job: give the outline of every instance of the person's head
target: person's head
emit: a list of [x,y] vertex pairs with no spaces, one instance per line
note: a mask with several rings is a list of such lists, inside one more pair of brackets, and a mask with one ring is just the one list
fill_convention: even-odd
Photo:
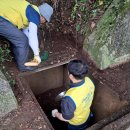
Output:
[[45,23],[46,21],[49,22],[50,22],[51,17],[53,13],[53,9],[49,4],[45,3],[44,3],[38,7],[40,12],[40,16],[41,14],[40,19],[41,23]]
[[73,77],[74,78],[77,80],[81,80],[85,78],[88,72],[88,66],[86,62],[82,60],[80,60],[76,59],[78,60],[73,60],[68,63],[68,69],[70,81]]

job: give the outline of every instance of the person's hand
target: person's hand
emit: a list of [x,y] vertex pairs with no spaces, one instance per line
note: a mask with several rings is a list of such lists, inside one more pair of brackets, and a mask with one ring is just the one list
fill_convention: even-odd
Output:
[[41,61],[41,59],[39,55],[34,55],[34,57],[33,61],[37,62],[39,64]]
[[55,109],[53,110],[52,111],[52,117],[57,117],[55,115],[58,111],[59,110]]
[[41,59],[39,55],[34,55],[34,59],[31,61],[25,63],[24,65],[27,66],[37,66],[41,63]]

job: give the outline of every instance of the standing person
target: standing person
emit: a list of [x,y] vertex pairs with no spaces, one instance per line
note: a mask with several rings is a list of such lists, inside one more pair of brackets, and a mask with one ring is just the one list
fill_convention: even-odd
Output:
[[64,98],[62,99],[61,104],[61,113],[56,109],[52,110],[52,116],[57,118],[62,121],[68,122],[68,130],[85,130],[86,127],[88,127],[89,120],[91,116],[91,112],[90,109],[93,99],[94,92],[95,88],[93,83],[88,76],[87,78],[86,76],[88,72],[88,67],[86,63],[84,61],[80,60],[73,60],[68,64],[68,68],[69,78],[72,83],[70,86],[70,88],[66,93]]
[[[53,8],[49,5],[46,3],[44,3],[38,7],[34,5],[33,5],[28,2],[24,0],[0,0],[0,35],[3,36],[11,42],[13,50],[18,67],[20,71],[30,71],[34,69],[32,66],[37,66],[40,64],[41,60],[40,56],[39,55],[39,45],[37,33],[39,24],[43,24],[47,21],[48,22],[50,22],[51,15],[53,14]],[[34,54],[34,58],[31,62],[27,62],[28,60],[29,46],[30,46]]]

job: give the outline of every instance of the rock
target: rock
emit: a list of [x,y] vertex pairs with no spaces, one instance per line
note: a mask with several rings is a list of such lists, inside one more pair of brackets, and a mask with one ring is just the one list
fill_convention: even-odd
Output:
[[89,54],[91,58],[101,70],[121,64],[128,61],[130,58],[130,12],[127,5],[129,4],[129,2],[125,2],[118,0],[113,0],[112,4],[109,7],[105,13],[100,21],[98,22],[96,30],[91,34],[87,34],[87,37],[85,38],[84,45],[84,50]]
[[1,71],[0,72],[0,118],[3,117],[8,113],[15,109],[17,109],[17,105],[18,107],[16,99],[9,84],[7,80]]
[[108,87],[107,86],[103,86],[101,83],[100,85],[96,87],[96,89],[93,103],[92,108],[93,114],[94,112],[94,117],[96,122],[108,117],[109,116],[113,114],[115,112],[119,111],[119,110],[129,104],[128,103],[127,101],[121,101],[118,94],[114,91]]

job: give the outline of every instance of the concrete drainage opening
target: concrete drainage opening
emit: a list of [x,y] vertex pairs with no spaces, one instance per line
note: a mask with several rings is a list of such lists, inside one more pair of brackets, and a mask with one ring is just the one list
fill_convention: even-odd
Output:
[[[45,113],[50,122],[55,130],[67,130],[67,124],[64,122],[60,121],[57,119],[52,117],[51,115],[51,111],[56,108],[60,111],[60,101],[55,100],[56,96],[61,92],[68,89],[68,86],[69,82],[67,69],[66,65],[63,65],[49,69],[44,70],[28,76],[25,76],[25,78],[34,94],[41,107]],[[94,118],[93,123],[97,124],[98,125],[94,128],[100,129],[99,126],[102,127],[108,124],[114,120],[122,116],[127,113],[122,113],[117,114],[112,118],[109,116],[111,115],[115,112],[119,111],[119,109],[121,109],[128,104],[124,101],[120,101],[119,97],[115,92],[105,85],[102,88],[102,84],[98,81],[95,82],[93,78],[93,80],[95,83],[96,88],[95,95],[92,107],[92,111],[94,114]],[[99,121],[106,118],[108,118],[106,121],[100,122]]]
[[59,100],[55,100],[56,96],[61,92],[66,90],[68,87],[69,82],[67,69],[66,65],[63,65],[49,69],[47,69],[43,71],[27,76],[25,78],[29,85],[41,107],[45,113],[47,117],[51,123],[54,129],[58,130],[62,129],[63,130],[67,130],[67,126],[66,123],[62,122],[57,119],[52,117],[51,115],[51,111],[56,108],[59,110],[60,110],[60,102]]

